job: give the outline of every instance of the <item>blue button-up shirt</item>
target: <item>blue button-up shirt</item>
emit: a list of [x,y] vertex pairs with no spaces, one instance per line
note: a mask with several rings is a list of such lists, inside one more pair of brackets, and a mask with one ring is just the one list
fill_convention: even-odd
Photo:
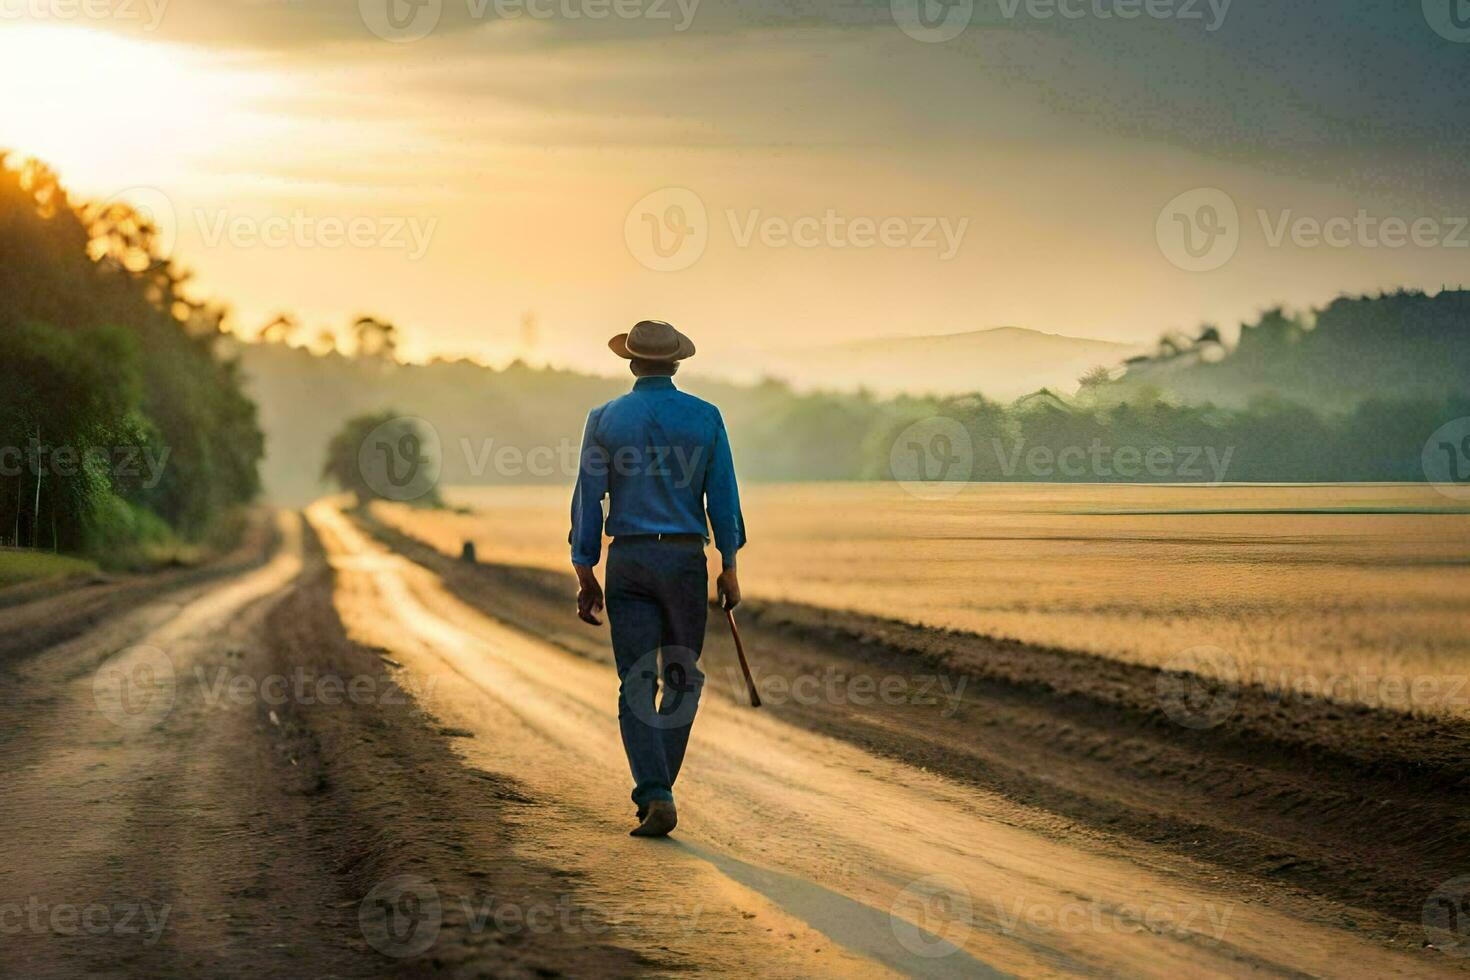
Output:
[[600,558],[604,521],[602,497],[611,498],[604,526],[610,536],[664,533],[712,535],[726,568],[734,567],[736,553],[746,540],[731,450],[722,417],[714,405],[678,390],[669,377],[644,377],[637,380],[632,391],[593,410],[588,417],[582,443],[579,472],[572,501],[570,543],[574,565],[596,566]]

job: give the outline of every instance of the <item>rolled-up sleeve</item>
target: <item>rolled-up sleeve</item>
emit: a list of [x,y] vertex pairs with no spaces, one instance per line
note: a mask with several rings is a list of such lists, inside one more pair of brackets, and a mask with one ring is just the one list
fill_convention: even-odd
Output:
[[588,417],[584,432],[579,460],[579,469],[571,506],[571,527],[569,539],[573,564],[585,566],[596,566],[600,560],[603,530],[603,515],[602,500],[608,490],[609,459],[606,448],[598,443],[596,431],[600,412],[595,409]]
[[713,444],[713,454],[706,472],[705,491],[707,511],[711,530],[725,568],[735,567],[737,551],[746,544],[746,532],[740,505],[738,489],[732,454],[727,433],[721,416],[716,413],[717,429]]

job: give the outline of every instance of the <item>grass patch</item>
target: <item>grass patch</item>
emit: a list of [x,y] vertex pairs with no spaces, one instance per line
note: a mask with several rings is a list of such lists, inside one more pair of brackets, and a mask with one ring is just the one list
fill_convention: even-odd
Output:
[[95,562],[63,555],[14,549],[0,549],[0,588],[28,581],[66,577],[97,572],[98,568]]

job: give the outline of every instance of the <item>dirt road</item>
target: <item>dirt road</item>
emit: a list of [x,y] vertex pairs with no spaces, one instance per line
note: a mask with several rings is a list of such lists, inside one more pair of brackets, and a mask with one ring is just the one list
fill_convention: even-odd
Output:
[[[0,871],[0,972],[11,977],[286,974],[303,954],[338,975],[371,975],[371,962],[351,953],[351,919],[321,876],[300,873],[316,864],[314,845],[291,825],[301,806],[282,791],[254,713],[247,705],[209,704],[193,672],[233,662],[258,629],[269,604],[289,587],[301,569],[300,522],[282,519],[282,545],[265,565],[160,594],[110,615],[65,642],[5,659],[1,705],[7,773],[0,814],[5,833]],[[57,602],[54,616],[64,618],[65,603]]]
[[[59,594],[28,594],[12,604],[7,622],[43,625],[0,648],[0,746],[7,765],[0,815],[0,977],[364,977],[425,974],[521,977],[637,973],[638,957],[583,936],[527,937],[509,929],[471,930],[454,910],[446,910],[444,940],[425,958],[412,957],[384,926],[398,927],[395,882],[414,872],[478,893],[487,881],[527,901],[546,901],[579,916],[559,875],[512,856],[504,836],[503,799],[520,799],[510,784],[467,770],[449,752],[408,693],[391,681],[376,653],[349,644],[331,612],[332,581],[312,538],[295,515],[281,515],[277,535],[255,533],[242,551],[196,573],[77,585]],[[465,846],[465,828],[474,831],[476,847]]]
[[468,763],[523,780],[536,801],[519,816],[528,853],[577,870],[592,905],[619,927],[619,942],[717,973],[774,971],[782,975],[889,972],[922,976],[1269,974],[1424,975],[1456,964],[1383,948],[1346,930],[1295,917],[1268,896],[1164,852],[1092,849],[1057,820],[1048,834],[1045,820],[997,796],[752,712],[716,686],[695,728],[688,771],[679,788],[684,817],[676,840],[652,844],[627,839],[626,780],[612,711],[616,682],[606,666],[498,622],[450,594],[436,574],[385,549],[329,505],[309,511],[339,574],[337,607],[351,635],[388,651],[424,684],[435,681],[430,710],[464,737],[457,744]]
[[[713,649],[710,682],[680,786],[681,827],[670,841],[634,841],[604,636],[539,615],[536,596],[512,591],[480,603],[447,567],[396,552],[325,502],[209,573],[108,588],[106,601],[25,594],[5,610],[18,622],[49,624],[36,641],[0,644],[0,745],[10,766],[0,805],[0,976],[626,976],[693,971],[714,975],[993,976],[1178,975],[1467,976],[1470,963],[1358,926],[1371,915],[1159,846],[1097,834],[1066,817],[932,765],[915,745],[955,736],[918,723],[883,737],[896,715],[858,712],[868,727],[835,739],[797,713],[745,708]],[[474,569],[474,588],[503,581]],[[1081,770],[1056,773],[1073,792]]]

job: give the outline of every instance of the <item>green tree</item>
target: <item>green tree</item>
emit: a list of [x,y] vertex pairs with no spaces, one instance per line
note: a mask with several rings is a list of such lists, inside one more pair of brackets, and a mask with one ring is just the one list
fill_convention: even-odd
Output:
[[[0,402],[0,448],[7,470],[0,478],[0,536],[16,542],[89,552],[109,560],[135,544],[174,532],[186,539],[204,538],[231,509],[250,500],[260,488],[256,469],[264,448],[253,405],[243,394],[235,364],[215,356],[214,347],[223,335],[224,310],[193,301],[187,294],[188,275],[161,253],[157,229],[148,218],[119,201],[97,206],[74,205],[52,171],[35,161],[11,167],[0,154]],[[27,476],[11,478],[18,452]]]
[[389,410],[352,417],[333,437],[327,446],[321,477],[354,494],[360,506],[374,499],[388,499],[414,503],[423,506],[443,506],[436,483],[441,462],[435,455],[434,441],[423,431],[415,419]]

